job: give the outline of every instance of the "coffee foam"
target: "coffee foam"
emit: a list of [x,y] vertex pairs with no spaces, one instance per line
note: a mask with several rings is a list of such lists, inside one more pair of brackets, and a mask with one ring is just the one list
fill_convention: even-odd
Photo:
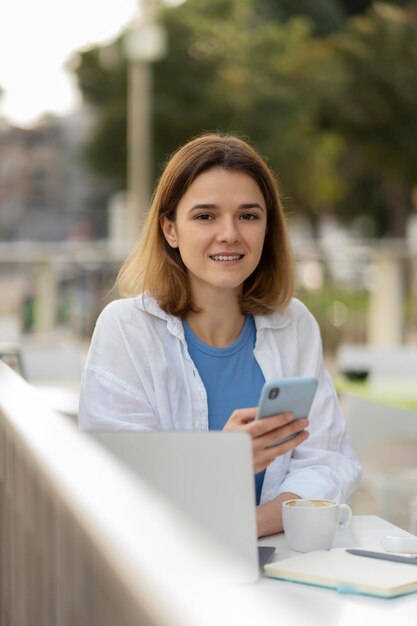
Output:
[[284,504],[287,506],[297,508],[314,508],[334,506],[336,503],[335,501],[320,499],[316,499],[306,500],[299,499],[293,500]]

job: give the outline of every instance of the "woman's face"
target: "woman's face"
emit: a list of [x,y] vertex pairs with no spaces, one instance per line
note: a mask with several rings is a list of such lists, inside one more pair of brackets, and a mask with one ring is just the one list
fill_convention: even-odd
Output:
[[245,173],[236,171],[230,171],[215,167],[203,173],[196,178],[181,199],[177,207],[175,223],[163,217],[161,224],[165,236],[170,246],[178,249],[188,272],[192,291],[197,300],[200,290],[209,288],[216,289],[231,289],[239,293],[245,279],[249,277],[256,268],[261,257],[265,237],[267,221],[267,210],[263,195],[258,185],[252,177]]

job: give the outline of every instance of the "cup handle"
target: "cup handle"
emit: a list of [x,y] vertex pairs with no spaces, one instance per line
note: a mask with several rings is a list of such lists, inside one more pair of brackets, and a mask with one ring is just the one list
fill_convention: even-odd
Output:
[[345,504],[341,504],[339,508],[340,514],[340,518],[338,526],[339,529],[343,529],[348,527],[350,525],[352,517],[352,511],[349,505]]

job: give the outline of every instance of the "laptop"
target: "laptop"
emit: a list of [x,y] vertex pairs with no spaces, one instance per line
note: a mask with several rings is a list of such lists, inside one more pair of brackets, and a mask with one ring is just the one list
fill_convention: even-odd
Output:
[[257,540],[255,502],[255,491],[253,471],[251,437],[245,433],[215,432],[94,432],[88,433],[132,470],[146,480],[212,536],[242,564],[240,582],[251,582],[257,580],[260,570],[273,554],[275,548],[262,546],[258,551]]

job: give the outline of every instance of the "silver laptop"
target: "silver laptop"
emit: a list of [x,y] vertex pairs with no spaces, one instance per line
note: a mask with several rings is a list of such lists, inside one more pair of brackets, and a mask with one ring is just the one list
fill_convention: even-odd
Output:
[[[250,436],[244,433],[204,432],[154,432],[150,433],[130,432],[92,432],[92,436],[133,470],[168,498],[211,535],[242,563],[242,578],[250,583],[258,578],[260,566],[257,543],[254,482],[251,441]],[[274,549],[261,554],[267,560]]]

